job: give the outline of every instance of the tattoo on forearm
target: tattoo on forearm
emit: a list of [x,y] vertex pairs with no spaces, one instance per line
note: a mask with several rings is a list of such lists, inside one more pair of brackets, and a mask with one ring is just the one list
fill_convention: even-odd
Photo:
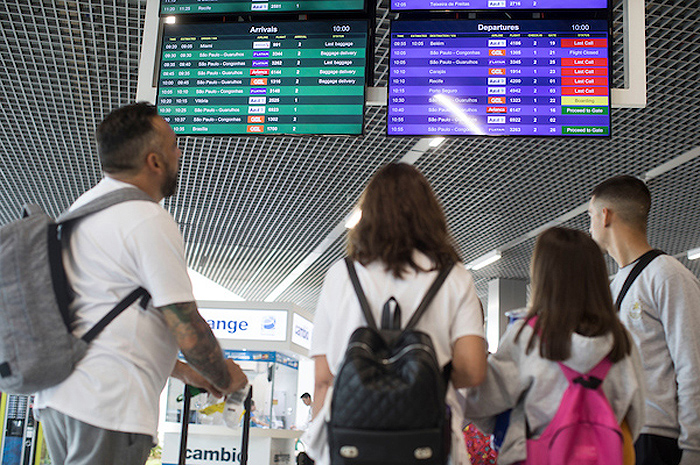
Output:
[[185,302],[160,307],[167,323],[174,335],[180,348],[188,362],[198,371],[216,386],[222,389],[230,384],[230,376],[219,345],[206,322],[198,313],[195,302]]

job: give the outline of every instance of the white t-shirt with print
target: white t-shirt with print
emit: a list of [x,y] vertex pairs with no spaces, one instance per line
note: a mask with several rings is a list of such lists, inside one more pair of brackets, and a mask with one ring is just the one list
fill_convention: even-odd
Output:
[[[454,267],[416,328],[430,335],[436,351],[438,361],[442,367],[452,359],[452,349],[456,340],[464,336],[484,336],[482,311],[471,274],[459,264]],[[359,327],[367,325],[344,263],[342,259],[330,268],[325,278],[314,319],[314,328],[310,356],[326,355],[331,374],[336,375],[342,362],[350,336]],[[357,273],[376,322],[380,321],[383,304],[392,296],[397,300],[402,312],[402,328],[406,325],[430,286],[438,275],[437,271],[416,273],[412,268],[400,280],[385,270],[381,262],[372,262],[365,267],[355,262]],[[447,402],[452,411],[453,442],[452,447],[452,464],[469,464],[461,429],[464,411],[451,384],[447,394]],[[422,269],[430,269],[432,265],[426,255],[416,252],[413,259]]]
[[[109,208],[80,220],[73,227],[63,254],[67,277],[76,295],[70,306],[76,317],[71,330],[78,337],[83,335],[122,299],[139,286],[146,288],[152,297],[147,310],[143,310],[137,302],[112,321],[90,345],[86,355],[77,365],[73,373],[63,383],[38,393],[36,403],[38,409],[49,407],[73,418],[100,428],[156,436],[159,396],[175,364],[178,346],[161,313],[153,308],[175,303],[195,301],[187,272],[182,236],[173,218],[157,203],[146,201],[129,201]],[[107,177],[79,198],[71,208],[75,208],[111,191],[132,186]]]

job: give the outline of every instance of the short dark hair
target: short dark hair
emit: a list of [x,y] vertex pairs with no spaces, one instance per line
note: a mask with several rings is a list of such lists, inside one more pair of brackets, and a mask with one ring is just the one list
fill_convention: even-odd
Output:
[[591,192],[591,197],[602,202],[610,204],[614,212],[625,222],[645,231],[649,213],[651,206],[651,195],[649,189],[643,181],[635,177],[627,175],[621,175],[610,178],[600,184]]
[[382,167],[372,178],[365,189],[360,201],[362,216],[360,222],[349,232],[348,255],[364,265],[379,259],[389,272],[400,278],[408,265],[420,272],[419,266],[413,260],[413,250],[418,250],[430,258],[437,269],[442,269],[450,263],[458,262],[459,258],[454,241],[449,233],[444,212],[428,181],[414,166],[403,163],[391,163]]
[[307,392],[303,393],[300,397],[302,399],[306,398],[311,399],[311,395]]
[[[590,236],[581,231],[555,226],[541,233],[536,241],[531,264],[531,301],[526,321],[538,316],[534,326],[535,330],[527,345],[526,353],[532,351],[537,334],[540,340],[540,356],[548,360],[561,361],[568,359],[571,354],[571,337],[574,332],[589,337],[601,336],[610,333],[613,337],[613,346],[610,356],[611,362],[617,362],[631,352],[631,342],[614,309],[608,281],[608,273],[602,251]],[[522,327],[516,338],[521,335]]]
[[96,136],[99,156],[103,170],[107,173],[132,172],[137,171],[142,165],[145,156],[156,144],[159,136],[154,125],[154,118],[159,116],[155,106],[146,102],[140,102],[112,110],[99,125],[96,131]]

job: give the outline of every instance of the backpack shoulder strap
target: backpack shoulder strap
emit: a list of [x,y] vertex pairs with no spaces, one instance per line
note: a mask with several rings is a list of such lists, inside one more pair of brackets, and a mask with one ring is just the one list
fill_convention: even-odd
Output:
[[[155,202],[148,194],[137,188],[121,188],[99,197],[73,210],[68,210],[61,214],[56,222],[59,225],[64,225],[78,219],[107,208],[127,201],[138,200]],[[82,338],[86,342],[90,342],[101,333],[104,328],[134,302],[141,298],[141,307],[145,309],[151,296],[145,288],[139,287],[133,291],[123,299],[87,332]]]
[[378,328],[372,314],[365,294],[360,284],[353,261],[350,257],[346,257],[345,261],[351,281],[367,323],[373,330],[378,331]]
[[150,299],[150,295],[146,289],[141,286],[133,291],[121,301],[89,330],[89,331],[81,337],[85,342],[89,343],[102,332],[103,329],[133,303],[140,298],[141,300],[140,305],[145,310]]
[[527,323],[534,331],[535,325],[535,324],[538,318],[537,316],[533,316],[533,317],[528,320],[527,319]]
[[22,218],[24,218],[44,213],[43,209],[38,205],[34,204],[24,204],[21,211],[22,215]]
[[612,363],[609,356],[604,357],[596,366],[587,373],[588,376],[592,376],[597,378],[601,380],[605,379],[609,371],[612,366]]
[[442,269],[429,289],[423,299],[406,326],[405,330],[412,330],[417,324],[419,320],[425,312],[444,282],[454,266],[453,262]]
[[635,280],[648,264],[660,255],[664,255],[666,253],[658,249],[654,249],[647,252],[639,258],[637,262],[626,279],[615,302],[615,306],[618,312],[620,311],[621,304],[629,289]]
[[155,202],[148,194],[137,188],[122,188],[106,194],[95,199],[86,204],[75,209],[66,211],[59,216],[56,223],[64,224],[102,210],[117,204],[128,201],[139,200]]

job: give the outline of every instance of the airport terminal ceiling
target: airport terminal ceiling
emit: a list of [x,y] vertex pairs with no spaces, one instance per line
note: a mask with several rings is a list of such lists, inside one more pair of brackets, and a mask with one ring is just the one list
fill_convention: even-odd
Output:
[[[536,230],[563,217],[566,226],[587,229],[587,216],[581,208],[595,184],[612,175],[623,173],[639,175],[653,171],[649,184],[654,198],[649,230],[652,244],[682,258],[687,250],[700,247],[700,136],[698,132],[700,65],[700,1],[655,0],[646,2],[648,106],[644,109],[612,109],[613,135],[611,139],[517,138],[451,138],[421,155],[414,164],[428,176],[443,203],[465,263],[496,249],[502,250],[502,260],[473,273],[484,304],[490,279],[498,278],[526,279]],[[189,266],[248,300],[274,299],[293,302],[313,312],[326,269],[344,254],[345,234],[341,224],[353,209],[368,178],[382,164],[402,158],[420,140],[416,137],[386,137],[386,106],[366,106],[364,137],[181,137],[183,156],[179,192],[164,204],[183,229]],[[0,225],[18,218],[21,204],[35,201],[55,216],[101,178],[101,171],[95,154],[94,127],[111,109],[134,101],[146,1],[4,0],[0,4],[0,178]],[[389,0],[380,0],[376,8],[375,86],[387,86],[389,22],[396,15],[388,11]],[[622,1],[614,1],[614,87],[622,86]],[[680,258],[698,276],[700,262]],[[678,166],[664,165],[675,160]]]

